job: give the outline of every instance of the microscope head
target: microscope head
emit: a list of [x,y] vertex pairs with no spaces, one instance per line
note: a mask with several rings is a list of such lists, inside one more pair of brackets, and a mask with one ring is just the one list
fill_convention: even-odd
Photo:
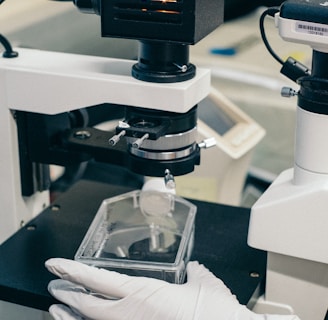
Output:
[[95,13],[101,15],[101,32],[103,37],[111,37],[131,39],[136,39],[140,41],[140,47],[137,64],[133,66],[132,76],[140,80],[161,83],[169,83],[189,80],[195,76],[196,68],[189,61],[189,45],[196,43],[223,23],[224,5],[224,0],[136,0],[74,0],[75,5],[83,12]]

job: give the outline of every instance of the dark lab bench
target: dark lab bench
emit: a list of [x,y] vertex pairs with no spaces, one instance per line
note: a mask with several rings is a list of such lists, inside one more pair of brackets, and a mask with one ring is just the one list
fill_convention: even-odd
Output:
[[[44,262],[50,257],[62,257],[72,259],[84,236],[102,200],[109,197],[130,191],[131,189],[92,181],[82,180],[61,196],[48,208],[0,246],[0,300],[6,301],[46,311],[50,305],[56,302],[47,292],[47,283],[55,277],[45,269]],[[266,263],[266,253],[261,251],[250,248],[246,245],[250,209],[215,204],[198,201],[193,201],[198,207],[196,221],[195,244],[192,259],[200,261],[216,275],[222,279],[237,297],[241,303],[247,304],[263,281]]]

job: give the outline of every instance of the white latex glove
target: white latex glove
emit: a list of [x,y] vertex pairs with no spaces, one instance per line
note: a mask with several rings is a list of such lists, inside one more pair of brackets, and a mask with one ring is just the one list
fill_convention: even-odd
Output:
[[133,277],[106,270],[88,266],[75,261],[57,258],[47,260],[46,265],[48,270],[62,279],[54,280],[49,283],[48,290],[55,298],[68,305],[70,308],[60,305],[51,306],[49,311],[55,320],[74,320],[78,319],[107,320],[225,320],[298,320],[297,316],[273,316],[257,315],[249,310],[244,306],[240,305],[236,298],[225,285],[202,265],[197,262],[190,262],[187,267],[187,283],[180,285],[167,283],[167,282],[150,278],[138,277]]

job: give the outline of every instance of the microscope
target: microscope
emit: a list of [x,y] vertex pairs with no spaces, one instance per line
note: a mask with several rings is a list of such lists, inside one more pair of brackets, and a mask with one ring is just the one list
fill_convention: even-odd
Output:
[[[67,166],[92,159],[125,167],[141,175],[163,177],[168,184],[177,176],[191,172],[200,161],[200,148],[209,144],[196,142],[197,105],[210,92],[210,74],[208,70],[197,68],[189,61],[189,46],[198,42],[223,22],[223,0],[101,0],[75,0],[74,4],[83,12],[100,14],[102,36],[140,40],[140,48],[137,61],[75,55],[19,48],[18,55],[13,52],[5,52],[5,57],[0,60],[0,131],[2,138],[2,153],[0,159],[0,202],[2,206],[0,213],[0,242],[4,241],[21,226],[49,206],[49,164]],[[295,167],[281,174],[252,208],[248,241],[250,246],[268,251],[265,296],[256,302],[255,310],[260,312],[289,314],[296,313],[303,319],[322,320],[327,310],[328,284],[327,224],[326,203],[328,164],[328,155],[325,139],[327,131],[327,81],[328,59],[326,18],[328,7],[327,2],[316,0],[287,0],[274,16],[283,39],[311,45],[314,49],[311,75],[304,71],[292,73],[300,85],[298,97]],[[104,114],[103,120],[107,121],[107,111],[118,108],[125,112],[114,131],[105,131],[89,125],[90,112],[101,110]]]
[[301,319],[322,320],[326,316],[328,305],[328,253],[327,249],[328,237],[327,229],[328,221],[327,209],[328,153],[326,138],[328,131],[328,30],[327,24],[328,2],[317,0],[288,0],[278,9],[273,9],[267,13],[273,16],[283,40],[309,45],[313,48],[312,71],[291,58],[284,63],[281,72],[299,84],[299,91],[297,92],[290,88],[284,88],[282,92],[284,96],[298,95],[294,168],[283,172],[273,183],[252,208],[248,238],[248,245],[268,251],[268,255],[265,294],[257,303],[255,311],[286,314],[297,314]]
[[[14,51],[6,51],[0,62],[1,93],[0,130],[3,138],[0,171],[2,181],[0,189],[1,219],[0,233],[2,241],[49,205],[49,189],[50,185],[49,164],[64,166],[95,160],[122,166],[140,175],[163,177],[168,185],[173,182],[174,177],[194,171],[194,166],[200,164],[200,151],[207,143],[198,144],[196,140],[197,104],[206,97],[210,90],[210,74],[208,70],[197,68],[189,61],[189,46],[196,43],[220,25],[223,21],[223,0],[196,0],[190,1],[168,0],[135,1],[95,0],[83,1],[75,0],[74,3],[81,11],[100,15],[102,36],[135,39],[139,40],[140,48],[137,61],[75,55],[19,48],[17,55]],[[125,113],[114,131],[101,130],[87,124],[90,113],[99,110],[122,109]],[[104,111],[103,122],[108,113]]]

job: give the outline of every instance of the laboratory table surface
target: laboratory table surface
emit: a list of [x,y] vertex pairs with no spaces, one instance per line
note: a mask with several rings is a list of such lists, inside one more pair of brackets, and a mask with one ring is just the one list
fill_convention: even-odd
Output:
[[[102,200],[132,190],[126,187],[110,185],[82,179],[53,202],[51,206],[23,227],[10,238],[0,246],[0,300],[6,301],[42,310],[47,310],[51,304],[56,302],[47,291],[47,283],[55,277],[45,269],[44,263],[47,259],[53,257],[73,258]],[[247,236],[249,217],[250,213],[249,209],[196,201],[191,201],[198,206],[195,227],[195,241],[192,260],[197,260],[203,264],[217,276],[221,278],[236,296],[241,303],[248,305],[264,281],[266,262],[266,252],[247,247]]]

